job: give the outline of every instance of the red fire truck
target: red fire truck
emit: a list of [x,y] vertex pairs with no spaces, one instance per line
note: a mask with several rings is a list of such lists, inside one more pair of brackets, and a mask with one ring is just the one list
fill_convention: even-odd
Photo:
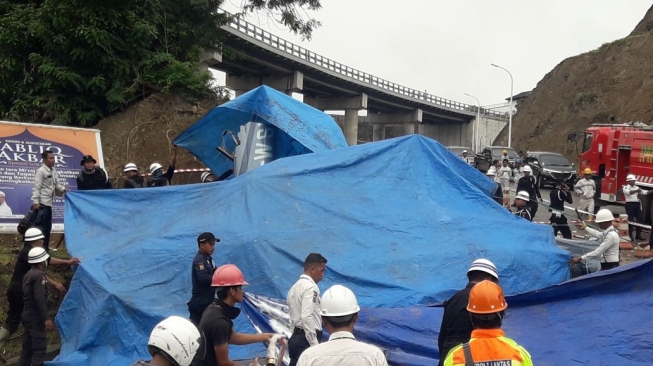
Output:
[[[569,135],[569,141],[577,141],[582,138],[583,145],[582,152],[579,156],[579,179],[585,168],[591,168],[597,187],[597,193],[595,197],[597,210],[599,206],[624,204],[625,199],[621,189],[626,183],[626,176],[633,173],[637,178],[637,185],[645,189],[653,189],[653,127],[640,123],[630,123],[628,124],[594,124],[584,132],[580,132],[583,136],[573,133]],[[642,207],[646,222],[650,224],[653,217],[651,201],[651,196],[641,195]]]

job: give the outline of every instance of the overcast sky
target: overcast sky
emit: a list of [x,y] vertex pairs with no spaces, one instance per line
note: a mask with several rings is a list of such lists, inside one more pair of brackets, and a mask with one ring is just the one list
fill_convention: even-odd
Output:
[[[483,105],[502,103],[510,94],[510,78],[506,72],[489,65],[495,63],[510,70],[514,78],[514,94],[533,89],[542,78],[559,63],[566,58],[598,48],[603,44],[627,36],[643,17],[653,1],[649,0],[549,0],[543,1],[501,0],[322,0],[323,9],[312,15],[322,22],[322,27],[316,30],[311,41],[302,41],[274,22],[248,17],[248,21],[321,55],[349,66],[396,83],[442,97],[471,104],[477,103],[462,93],[468,93],[477,97]],[[226,10],[234,11],[241,0],[227,0]]]

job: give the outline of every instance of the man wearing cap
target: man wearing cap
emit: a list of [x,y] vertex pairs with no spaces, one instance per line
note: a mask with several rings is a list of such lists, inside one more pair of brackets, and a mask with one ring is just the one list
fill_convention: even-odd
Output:
[[4,192],[0,191],[0,217],[7,216],[12,216],[13,214],[11,209],[7,204],[5,201],[6,196]]
[[244,294],[243,286],[248,285],[241,271],[234,264],[226,264],[216,269],[212,277],[211,286],[215,288],[218,299],[210,304],[202,316],[198,328],[205,334],[206,348],[206,354],[203,360],[194,359],[193,366],[239,366],[229,359],[229,344],[242,345],[263,342],[270,342],[274,334],[270,333],[252,334],[237,333],[233,326],[233,320],[237,318],[242,311],[234,305],[243,301]]
[[202,315],[208,306],[213,302],[215,295],[215,290],[211,285],[212,277],[216,268],[215,263],[212,257],[215,247],[215,243],[221,241],[209,232],[204,232],[197,237],[198,251],[193,260],[192,265],[192,295],[190,300],[187,304],[190,315],[190,319],[195,325],[199,325]]
[[443,364],[445,366],[485,365],[490,366],[509,365],[532,366],[533,364],[530,354],[522,347],[511,339],[506,337],[501,329],[505,311],[508,306],[502,290],[498,284],[490,281],[482,281],[472,287],[469,295],[469,299],[466,308],[469,314],[474,329],[469,340],[457,346],[450,351]]
[[36,221],[36,226],[38,226],[44,235],[44,242],[43,246],[46,251],[49,251],[49,241],[52,224],[52,207],[55,194],[62,197],[68,190],[62,185],[55,167],[55,154],[51,151],[47,150],[41,153],[43,165],[36,171],[34,185],[32,189],[32,210],[38,210]]
[[147,181],[144,177],[140,175],[137,165],[134,163],[127,163],[124,168],[123,173],[125,180],[123,188],[147,188]]
[[458,292],[451,298],[443,303],[444,311],[438,339],[438,345],[440,356],[440,360],[439,365],[442,366],[447,355],[452,348],[462,343],[469,341],[473,328],[469,314],[466,308],[468,304],[470,291],[475,284],[487,280],[495,282],[499,282],[499,276],[495,265],[490,261],[486,259],[476,259],[471,265],[467,272],[468,283],[466,287]]
[[[649,191],[643,190],[636,185],[637,181],[635,175],[629,174],[626,179],[627,184],[623,186],[623,191],[625,198],[625,209],[628,216],[628,221],[642,224],[643,220],[640,200],[638,196],[641,194],[645,195],[652,194],[653,190]],[[629,225],[629,234],[631,241],[636,239],[639,240],[645,240],[641,235],[642,230],[640,226],[635,227],[637,237],[633,238],[633,225]]]
[[519,191],[516,196],[514,203],[517,209],[515,215],[523,218],[527,220],[532,222],[533,218],[533,213],[532,215],[531,209],[528,203],[529,203],[530,198],[527,191]]
[[289,366],[295,366],[299,358],[304,351],[310,347],[318,344],[322,339],[322,330],[320,296],[320,291],[317,285],[324,276],[327,259],[318,253],[310,253],[306,258],[304,262],[304,271],[296,283],[292,286],[288,292],[287,298],[291,323],[292,335],[288,343],[288,352],[290,360]]
[[103,168],[95,166],[96,160],[90,155],[85,155],[79,164],[84,168],[78,175],[77,180],[77,190],[84,190],[113,189],[112,185],[108,178],[108,174]]
[[467,150],[463,150],[462,154],[462,158],[465,162],[469,164],[473,164],[473,158],[469,157],[468,158],[468,154]]
[[328,342],[319,344],[304,351],[299,358],[297,366],[388,366],[387,361],[384,354],[378,347],[357,341],[353,334],[355,324],[358,319],[360,308],[353,292],[345,286],[335,285],[325,291],[321,299],[322,309],[322,321],[330,335]]
[[578,263],[582,260],[593,259],[601,261],[601,270],[605,270],[618,267],[620,263],[619,252],[619,236],[617,230],[613,225],[614,217],[611,211],[607,209],[600,209],[596,216],[595,223],[599,225],[599,230],[589,227],[583,222],[578,223],[577,227],[582,230],[586,230],[588,234],[598,239],[600,243],[598,247],[591,252],[579,257],[575,257],[570,260],[571,263]]
[[47,344],[46,331],[54,331],[54,324],[48,313],[48,294],[47,287],[48,281],[46,275],[47,261],[49,257],[48,253],[41,247],[35,247],[30,250],[28,256],[28,262],[31,266],[23,280],[23,296],[25,307],[22,316],[22,323],[26,331],[23,336],[22,349],[19,360],[19,365],[25,365],[40,366],[44,365],[44,360]]
[[592,177],[592,172],[590,168],[585,168],[583,179],[581,179],[575,184],[574,189],[575,193],[580,197],[578,209],[584,211],[589,212],[588,218],[591,218],[594,212],[595,206],[594,197],[596,193],[596,184]]

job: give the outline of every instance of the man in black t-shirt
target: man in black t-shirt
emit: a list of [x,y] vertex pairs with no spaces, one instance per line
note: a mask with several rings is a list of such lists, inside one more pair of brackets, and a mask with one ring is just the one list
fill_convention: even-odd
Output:
[[[30,228],[25,232],[24,239],[24,245],[17,257],[15,267],[7,291],[7,298],[9,306],[7,313],[4,327],[0,328],[0,348],[2,348],[9,336],[16,331],[21,321],[21,316],[24,308],[23,295],[23,279],[26,273],[30,270],[31,266],[28,262],[28,254],[31,249],[35,247],[43,247],[44,241],[44,235],[38,228]],[[70,265],[80,263],[79,259],[75,258],[68,260],[64,260],[56,258],[51,258],[50,263],[54,265]],[[63,294],[66,290],[63,285],[49,278],[47,281]]]
[[204,312],[200,321],[199,328],[204,333],[206,341],[206,354],[203,361],[195,359],[193,366],[232,366],[237,365],[229,359],[229,343],[241,345],[263,342],[269,342],[274,334],[269,333],[253,334],[244,334],[235,332],[233,328],[233,320],[239,316],[241,310],[234,304],[242,302],[244,293],[242,286],[247,284],[241,271],[234,264],[227,264],[216,269],[212,278],[212,287],[216,287],[217,299]]
[[78,174],[77,181],[77,190],[84,190],[112,189],[113,187],[108,178],[108,174],[103,168],[95,166],[96,160],[90,155],[84,155],[80,164],[84,169]]

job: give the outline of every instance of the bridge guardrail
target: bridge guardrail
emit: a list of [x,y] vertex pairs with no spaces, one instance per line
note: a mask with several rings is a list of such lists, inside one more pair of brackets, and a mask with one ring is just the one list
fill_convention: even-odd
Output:
[[[457,110],[465,111],[476,112],[477,106],[458,102],[439,97],[394,83],[358,70],[317,54],[300,46],[272,34],[240,18],[235,18],[228,26],[242,33],[288,54],[299,58],[310,63],[337,73],[344,76],[378,87],[388,91],[424,102]],[[497,118],[508,119],[508,114],[481,108],[481,115]]]

